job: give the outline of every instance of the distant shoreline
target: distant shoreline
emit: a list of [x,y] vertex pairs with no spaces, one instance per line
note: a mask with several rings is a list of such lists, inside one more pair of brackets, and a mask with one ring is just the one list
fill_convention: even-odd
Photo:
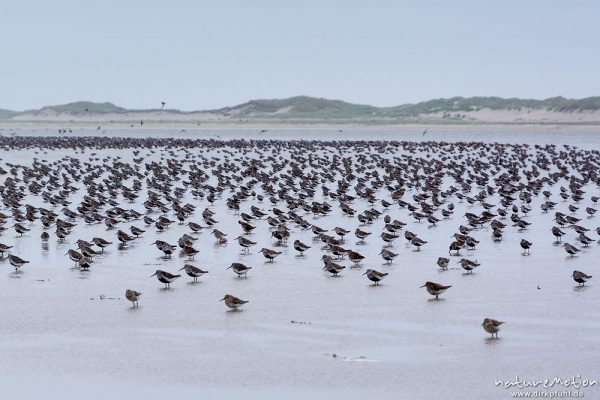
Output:
[[581,99],[569,99],[558,97],[541,100],[489,97],[435,99],[423,102],[392,107],[378,107],[349,103],[342,101],[302,96],[283,99],[251,100],[245,103],[215,110],[193,111],[183,111],[176,109],[127,109],[108,102],[100,103],[84,101],[52,106],[46,106],[36,110],[16,111],[0,109],[0,128],[45,128],[70,129],[103,127],[110,128],[215,129],[274,129],[278,128],[295,129],[340,129],[349,128],[372,129],[397,129],[401,127],[453,127],[464,129],[497,126],[537,128],[545,129],[559,126],[580,127],[600,127],[600,96]]

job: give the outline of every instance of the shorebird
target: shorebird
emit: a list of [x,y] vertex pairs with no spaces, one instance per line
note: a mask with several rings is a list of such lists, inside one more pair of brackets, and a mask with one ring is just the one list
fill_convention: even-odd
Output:
[[20,267],[21,267],[25,264],[30,262],[25,260],[24,260],[19,257],[15,255],[9,254],[8,257],[9,262],[14,268],[15,266],[15,271],[18,271]]
[[455,255],[460,255],[459,250],[464,246],[464,242],[460,241],[453,241],[449,246],[449,253],[450,255],[452,251],[456,251]]
[[157,276],[157,278],[160,282],[165,284],[165,288],[169,288],[170,287],[170,283],[174,281],[176,279],[182,275],[177,275],[161,270],[156,270],[156,272],[150,276]]
[[75,262],[76,265],[84,256],[79,251],[71,249],[69,249],[67,253],[64,255],[68,255],[71,260]]
[[491,334],[493,339],[495,334],[497,339],[498,336],[498,332],[500,329],[500,325],[501,325],[505,322],[503,322],[489,318],[485,318],[482,324],[481,325],[485,331]]
[[186,264],[178,271],[185,270],[186,274],[191,277],[193,278],[193,282],[196,283],[198,278],[209,271],[205,271],[193,265],[189,264]]
[[556,241],[556,242],[560,242],[563,235],[565,235],[565,231],[564,233],[559,227],[554,226],[551,230],[553,235],[557,238]]
[[435,296],[435,299],[438,300],[438,296],[444,292],[449,288],[452,286],[448,284],[448,286],[428,281],[425,284],[420,287],[421,288],[425,287],[429,294]]
[[520,245],[524,250],[523,254],[525,255],[530,253],[530,248],[532,245],[533,244],[525,239],[522,239],[520,243]]
[[121,242],[123,246],[126,246],[128,242],[135,240],[135,237],[130,236],[130,235],[125,232],[121,230],[118,230],[117,233],[117,239]]
[[503,233],[502,229],[498,228],[495,228],[492,233],[492,237],[494,242],[499,242],[501,241],[503,237]]
[[159,240],[154,241],[156,242],[151,243],[151,245],[156,245],[156,246],[164,255],[164,257],[171,258],[172,253],[176,250],[177,247],[166,242]]
[[398,256],[399,255],[387,249],[382,249],[380,253],[379,253],[385,261],[387,261],[388,265],[392,263],[394,258]]
[[471,250],[475,250],[477,244],[479,244],[479,241],[474,238],[470,236],[467,236],[466,239],[465,243],[469,248]]
[[232,309],[233,310],[237,310],[243,305],[247,303],[248,303],[248,301],[242,300],[232,295],[228,294],[226,294],[223,299],[219,300],[221,301],[225,301],[226,306]]
[[290,234],[285,225],[280,224],[277,229],[271,232],[271,236],[276,238],[278,240],[278,244],[282,244],[287,243],[288,237],[289,239]]
[[340,246],[339,245],[339,241],[335,239],[332,237],[327,237],[327,235],[322,235],[321,240],[329,246],[329,249],[337,258],[342,259],[346,256],[348,250]]
[[29,231],[30,231],[30,229],[18,223],[17,223],[12,226],[14,227],[16,232],[20,234],[20,236],[23,236],[23,234]]
[[575,270],[574,272],[573,270],[572,278],[577,282],[579,286],[585,286],[585,282],[591,278],[593,277],[584,273],[580,271]]
[[445,270],[448,268],[449,262],[450,260],[447,258],[443,257],[439,257],[437,261],[437,265],[438,265],[440,269]]
[[108,247],[113,242],[110,242],[102,238],[98,237],[94,237],[92,240],[92,242],[96,245],[101,248],[102,251],[104,251],[104,248]]
[[137,237],[138,237],[146,231],[142,229],[132,225],[130,228],[131,233]]
[[199,224],[192,222],[188,222],[187,226],[195,233],[199,232],[205,227],[203,227]]
[[295,240],[293,244],[294,249],[299,252],[300,252],[300,256],[302,256],[304,251],[305,251],[311,248],[311,246],[309,246],[303,243],[299,240]]
[[386,276],[389,274],[377,271],[373,269],[367,269],[365,273],[361,275],[366,275],[368,279],[374,282],[374,285],[378,285],[381,280]]
[[228,235],[222,232],[217,229],[213,229],[213,231],[211,232],[213,235],[217,240],[217,244],[221,245],[227,243],[227,239],[226,236]]
[[340,227],[335,227],[334,230],[338,236],[340,236],[342,239],[343,241],[343,237],[347,234],[351,232],[350,231]]
[[282,253],[271,249],[263,248],[260,251],[263,255],[266,259],[267,258],[269,262],[273,262],[273,261],[277,256],[281,254]]
[[319,227],[318,226],[313,224],[311,227],[311,231],[315,234],[315,237],[320,237],[318,236],[324,233],[328,231],[327,230]]
[[234,273],[235,273],[241,278],[242,274],[246,279],[247,277],[247,272],[253,267],[249,267],[241,263],[235,262],[234,262],[226,269],[232,269]]
[[362,229],[356,228],[355,232],[355,236],[360,239],[361,242],[365,242],[363,241],[372,233],[360,230]]
[[338,274],[346,267],[336,263],[330,259],[329,260],[325,260],[325,264],[323,268],[323,270],[325,270],[330,273],[334,276],[338,276]]
[[195,249],[193,246],[189,245],[185,245],[183,248],[183,252],[187,257],[188,255],[189,259],[193,260],[195,255],[199,253],[199,250]]
[[55,232],[56,236],[59,238],[59,242],[61,242],[68,236],[69,232],[63,229],[57,228]]
[[436,216],[430,215],[428,216],[427,217],[427,221],[432,225],[430,226],[435,226],[436,224],[437,223],[441,221],[435,217]]
[[97,252],[90,247],[86,245],[81,245],[80,247],[80,251],[83,256],[91,258],[100,254],[102,253]]
[[180,248],[184,249],[187,246],[193,246],[193,243],[198,239],[187,234],[183,234],[178,240],[178,244]]
[[263,212],[258,208],[255,206],[251,206],[251,212],[253,216],[259,219],[260,219],[268,214]]
[[578,237],[577,240],[585,246],[583,247],[587,247],[590,244],[594,242],[594,240],[589,237],[586,236],[585,233],[581,232]]
[[417,247],[417,251],[420,251],[420,247],[427,243],[429,243],[415,236],[411,241],[412,244]]
[[581,250],[572,245],[568,243],[564,243],[563,248],[564,246],[565,250],[571,257],[581,251]]
[[43,242],[47,242],[48,241],[50,236],[49,236],[48,232],[44,231],[41,235],[41,239]]
[[125,298],[133,303],[133,307],[137,307],[139,306],[138,302],[138,298],[143,294],[140,292],[134,291],[136,290],[127,289],[125,293]]
[[255,228],[256,230],[256,226],[250,224],[250,223],[243,221],[238,221],[244,231],[245,234],[250,234]]
[[346,253],[348,257],[349,260],[353,262],[355,266],[358,266],[360,263],[365,257],[359,253],[351,250],[348,250]]
[[4,253],[9,251],[9,249],[13,248],[13,246],[5,245],[7,244],[0,243],[0,254],[2,258],[4,257]]
[[477,261],[473,261],[463,258],[458,262],[460,263],[462,268],[466,270],[468,273],[472,273],[473,270],[480,265]]
[[89,270],[90,267],[93,262],[93,260],[89,257],[85,257],[84,255],[77,263],[81,271],[85,271]]
[[380,235],[383,240],[391,246],[391,245],[396,238],[398,238],[398,235],[393,234],[385,232],[382,232],[381,235]]

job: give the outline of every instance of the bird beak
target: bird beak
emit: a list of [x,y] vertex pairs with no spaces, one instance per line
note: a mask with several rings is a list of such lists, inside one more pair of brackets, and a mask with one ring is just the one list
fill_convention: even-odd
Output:
[[183,268],[179,269],[179,271],[183,270],[185,267],[181,267]]
[[151,277],[152,277],[156,275],[156,273],[155,273],[150,276]]
[[426,284],[423,285],[418,288],[422,288],[426,286]]
[[218,301],[222,301],[226,298],[224,298]]
[[367,272],[365,272],[361,275],[363,275],[367,274]]

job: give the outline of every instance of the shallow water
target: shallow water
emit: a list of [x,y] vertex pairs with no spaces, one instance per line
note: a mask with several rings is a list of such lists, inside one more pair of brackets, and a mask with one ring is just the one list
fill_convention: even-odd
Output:
[[[598,361],[600,318],[600,293],[593,279],[582,289],[569,276],[576,269],[598,276],[598,244],[593,244],[575,257],[567,257],[550,232],[553,212],[544,215],[540,209],[542,197],[534,198],[528,218],[532,228],[519,233],[507,219],[503,242],[493,243],[489,226],[471,232],[481,242],[476,250],[462,250],[462,255],[482,263],[473,274],[465,274],[453,256],[449,271],[439,272],[435,260],[448,254],[449,237],[465,222],[464,212],[481,213],[482,206],[456,202],[454,215],[433,228],[425,221],[416,223],[405,208],[375,206],[429,242],[418,252],[401,237],[390,248],[401,255],[389,266],[380,259],[382,219],[363,229],[373,232],[364,245],[348,234],[345,245],[367,256],[361,268],[348,267],[336,278],[321,270],[322,242],[313,241],[313,234],[292,225],[289,246],[278,246],[268,233],[266,220],[256,221],[257,229],[248,237],[259,243],[245,256],[234,238],[242,232],[236,214],[224,205],[228,192],[212,206],[187,194],[184,200],[197,205],[196,215],[189,220],[200,222],[202,209],[210,207],[231,242],[220,247],[206,230],[197,235],[195,247],[201,250],[192,263],[210,271],[193,285],[185,274],[167,290],[151,275],[157,268],[175,273],[187,260],[178,252],[166,260],[152,243],[158,238],[173,244],[190,229],[176,223],[162,233],[138,220],[118,226],[125,230],[132,224],[148,231],[122,251],[116,245],[116,229],[107,230],[104,224],[88,226],[81,220],[62,244],[53,236],[46,247],[40,243],[40,222],[30,225],[31,231],[21,238],[10,228],[1,235],[0,242],[14,246],[14,253],[30,261],[17,275],[6,260],[0,262],[0,307],[3,317],[0,323],[0,381],[10,398],[124,398],[164,398],[168,396],[226,398],[242,396],[259,399],[270,398],[437,398],[442,390],[446,398],[471,398],[475,392],[490,399],[510,398],[510,390],[494,386],[494,380],[535,379],[578,376],[600,380]],[[577,132],[566,141],[563,134],[458,132],[451,139],[535,143],[579,143],[584,148],[600,148],[600,139],[592,132]],[[115,242],[95,262],[88,273],[77,270],[65,254],[80,237],[87,240],[97,235]],[[90,149],[79,155],[64,150],[44,151],[0,151],[1,163],[29,164],[32,156],[53,160],[68,155],[87,159],[93,151],[101,158],[109,153]],[[338,225],[353,231],[360,222],[335,208],[327,217],[303,216],[313,223],[329,230]],[[479,325],[485,316],[506,321],[497,340],[491,340]],[[585,218],[582,211],[599,188],[589,185],[577,216],[584,218],[579,224],[595,230],[600,217]],[[228,312],[220,300],[226,292],[250,301],[241,312]],[[420,286],[427,280],[453,285],[437,302]],[[249,131],[182,132],[193,137],[216,134],[224,138],[254,137]],[[362,274],[367,267],[390,273],[376,288]],[[236,260],[253,267],[246,279],[238,279],[227,267]],[[144,293],[135,309],[123,295],[127,287]],[[258,251],[263,246],[284,252],[269,264]],[[121,199],[122,207],[143,212],[144,189],[135,203]],[[291,245],[296,238],[312,246],[301,258]],[[560,183],[551,188],[559,212],[570,213],[557,194]],[[523,237],[534,243],[530,256],[523,256],[519,242]],[[322,138],[334,132],[302,131],[304,139]],[[267,132],[266,138],[290,138],[296,131]],[[450,140],[450,133],[429,132],[426,140]],[[352,207],[359,211],[372,207],[365,200],[356,200]],[[368,132],[378,139],[390,139],[394,132]],[[600,395],[598,386],[583,390],[589,399]],[[131,149],[110,152],[130,161]],[[29,197],[23,202],[48,207],[38,198]],[[125,136],[131,131],[107,130],[107,134]],[[574,242],[576,234],[569,229],[564,241]],[[257,205],[265,211],[273,207],[266,200]],[[355,132],[344,138],[360,139],[364,133]],[[253,202],[244,202],[240,209],[247,212]],[[174,131],[150,132],[160,137]],[[25,130],[17,135],[44,134]],[[71,197],[75,206],[83,193]],[[498,204],[496,194],[487,201]]]
[[453,142],[462,141],[479,141],[491,143],[542,144],[565,144],[587,149],[600,149],[600,128],[595,126],[551,126],[547,127],[509,126],[467,126],[461,127],[452,126],[446,127],[440,126],[422,127],[404,126],[380,128],[376,127],[360,128],[273,128],[263,129],[258,126],[254,128],[196,128],[116,128],[112,127],[88,128],[73,128],[70,133],[58,133],[58,128],[0,128],[0,135],[9,136],[96,136],[119,137],[164,137],[187,138],[212,138],[221,140],[238,139],[292,140],[372,140],[437,141]]

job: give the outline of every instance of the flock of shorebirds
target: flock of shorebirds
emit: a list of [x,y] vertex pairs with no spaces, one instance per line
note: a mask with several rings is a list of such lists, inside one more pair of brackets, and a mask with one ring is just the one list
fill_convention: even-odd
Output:
[[[571,257],[595,241],[582,224],[596,213],[597,196],[586,196],[586,186],[600,186],[600,158],[597,151],[552,145],[537,146],[504,144],[371,141],[276,141],[82,137],[2,137],[0,147],[7,149],[34,150],[70,149],[90,152],[89,158],[69,156],[54,162],[36,158],[26,165],[7,164],[0,171],[3,180],[0,192],[7,214],[0,212],[0,230],[14,229],[18,235],[28,234],[31,224],[43,224],[42,241],[65,241],[76,224],[106,224],[107,238],[75,239],[76,246],[65,254],[82,270],[90,270],[96,256],[112,245],[123,251],[130,242],[150,231],[165,232],[178,224],[187,230],[175,245],[158,239],[153,244],[165,258],[176,254],[189,260],[181,269],[195,281],[208,272],[191,263],[200,248],[196,243],[200,231],[210,231],[217,245],[227,245],[232,236],[245,254],[258,243],[251,238],[255,230],[266,230],[277,248],[291,242],[296,252],[321,251],[324,271],[338,277],[346,267],[341,263],[347,259],[353,268],[362,268],[366,256],[346,245],[345,237],[355,235],[361,244],[381,246],[379,256],[390,265],[398,255],[393,249],[394,241],[403,237],[418,251],[429,242],[407,229],[408,222],[392,218],[396,208],[408,209],[412,224],[426,222],[432,226],[452,221],[456,202],[465,202],[482,211],[464,213],[448,247],[448,254],[437,258],[438,268],[446,270],[453,256],[462,257],[458,262],[468,274],[480,266],[479,261],[460,256],[463,249],[475,249],[480,242],[474,235],[484,226],[492,228],[491,241],[502,241],[505,228],[510,224],[525,235],[532,228],[528,219],[533,199],[542,197],[543,201],[538,212],[552,217],[555,225],[550,232],[558,244],[568,232],[575,232],[577,244],[563,243],[564,251]],[[210,207],[220,201],[239,218],[239,232],[231,236],[218,229],[218,217]],[[356,226],[353,231],[343,222],[330,231],[319,226],[319,217],[337,214],[351,217]],[[0,242],[0,252],[18,272],[28,261],[10,252],[11,246]],[[452,286],[429,281],[420,286],[436,299]],[[294,229],[311,230],[319,247],[291,238]],[[181,274],[157,270],[151,275],[168,288]],[[376,286],[389,274],[369,267],[362,274]],[[221,300],[229,309],[236,310],[249,302],[227,293]],[[481,325],[485,331],[497,337],[502,321],[486,318]],[[235,261],[227,268],[240,277],[246,277],[252,267]],[[259,251],[268,262],[274,262],[283,252],[263,246]],[[584,285],[592,276],[577,270],[570,275],[578,285]],[[128,288],[124,296],[136,307],[142,293]],[[109,155],[111,149],[131,150],[132,160]],[[534,244],[523,238],[519,244],[525,256]],[[552,211],[559,202],[568,204],[569,213]],[[124,208],[127,201],[142,205],[143,211]],[[378,219],[383,219],[383,230],[374,234],[372,228]],[[23,200],[34,196],[45,206],[33,206]],[[75,205],[70,199],[80,189],[85,193]],[[354,209],[358,199],[370,205],[364,209]],[[184,202],[186,195],[194,201]]]

